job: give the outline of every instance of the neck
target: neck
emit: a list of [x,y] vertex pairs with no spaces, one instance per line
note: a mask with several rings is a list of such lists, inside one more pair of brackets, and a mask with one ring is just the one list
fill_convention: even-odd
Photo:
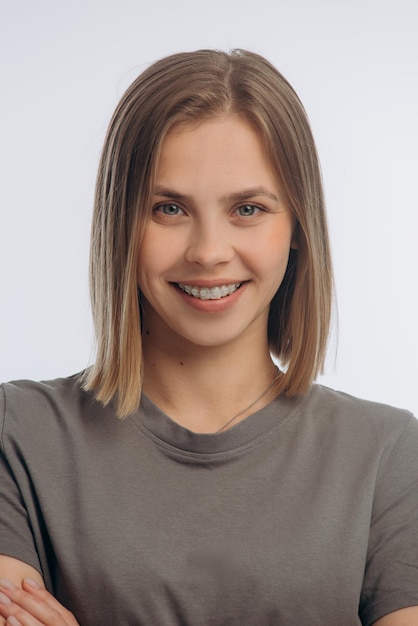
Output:
[[[274,383],[264,395],[257,400],[272,382],[277,373],[276,367],[272,361],[266,344],[261,347],[258,341],[256,351],[245,345],[213,347],[198,347],[185,344],[170,351],[150,343],[144,337],[144,391],[156,405],[175,421],[194,432],[215,432],[229,426],[233,426],[253,412],[268,404],[275,395]],[[227,423],[236,415],[231,424]]]

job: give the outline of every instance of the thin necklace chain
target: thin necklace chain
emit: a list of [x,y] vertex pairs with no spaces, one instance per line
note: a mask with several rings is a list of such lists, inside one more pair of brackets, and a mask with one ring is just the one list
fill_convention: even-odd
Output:
[[277,367],[276,373],[273,379],[265,390],[253,401],[243,409],[238,412],[214,433],[219,433],[229,426],[233,421],[246,412],[260,401],[272,388],[279,377],[281,372]]

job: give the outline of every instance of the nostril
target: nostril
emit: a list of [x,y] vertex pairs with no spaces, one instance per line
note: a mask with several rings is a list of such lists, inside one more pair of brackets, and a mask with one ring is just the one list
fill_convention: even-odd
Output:
[[185,254],[186,261],[197,263],[203,266],[208,267],[215,265],[219,263],[224,263],[230,261],[233,257],[233,247],[228,243],[223,243],[218,240],[218,241],[212,243],[196,242],[190,245]]

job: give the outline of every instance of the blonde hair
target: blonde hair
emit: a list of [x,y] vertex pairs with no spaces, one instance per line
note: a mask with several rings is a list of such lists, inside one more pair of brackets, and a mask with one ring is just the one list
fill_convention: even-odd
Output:
[[124,94],[112,118],[105,140],[98,173],[92,231],[90,276],[92,305],[97,344],[96,362],[85,374],[84,387],[95,392],[96,398],[105,404],[117,398],[117,415],[123,417],[137,410],[141,394],[142,362],[140,310],[136,278],[136,263],[143,233],[150,214],[151,195],[156,166],[163,141],[168,131],[176,124],[227,114],[240,114],[256,127],[261,134],[286,196],[287,201],[297,220],[297,249],[291,251],[285,277],[271,304],[268,325],[268,339],[271,352],[281,363],[285,371],[279,382],[278,391],[287,396],[306,393],[324,363],[332,305],[332,271],[319,161],[306,113],[296,93],[283,76],[264,57],[242,50],[234,50],[230,54],[212,49],[172,55],[153,64],[136,79]]

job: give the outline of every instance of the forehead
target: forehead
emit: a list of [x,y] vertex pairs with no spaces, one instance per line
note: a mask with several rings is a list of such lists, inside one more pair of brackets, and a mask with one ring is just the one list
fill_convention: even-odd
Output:
[[261,177],[265,179],[278,179],[261,134],[254,126],[245,119],[237,115],[225,115],[207,120],[189,123],[182,123],[175,126],[168,132],[162,144],[160,155],[156,169],[156,175],[157,181],[167,178],[183,178],[198,177],[203,175],[215,178],[233,179],[240,176],[251,177],[251,184],[262,184],[256,179]]

